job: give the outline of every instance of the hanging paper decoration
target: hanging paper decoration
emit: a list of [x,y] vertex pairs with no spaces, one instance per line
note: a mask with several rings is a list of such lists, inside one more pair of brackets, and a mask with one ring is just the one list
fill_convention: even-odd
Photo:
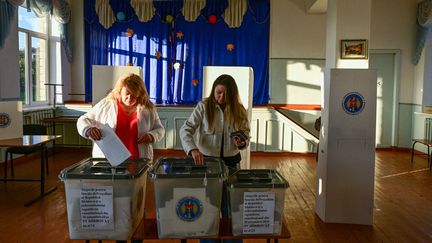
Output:
[[210,15],[208,19],[209,23],[211,24],[215,24],[217,20],[217,19],[216,15]]
[[160,59],[162,55],[160,51],[156,51],[156,53],[155,54],[157,59]]
[[175,70],[178,70],[181,66],[182,65],[178,62],[175,62],[173,66]]
[[133,29],[128,28],[125,33],[127,37],[131,37],[135,34],[134,33]]
[[119,11],[116,16],[118,21],[124,21],[126,17],[124,12],[120,11]]
[[228,51],[232,52],[234,49],[234,44],[230,43],[229,44],[228,43],[226,47]]
[[192,85],[196,87],[198,85],[199,81],[197,79],[193,79],[192,81]]
[[171,15],[167,15],[165,18],[166,22],[169,24],[173,22],[173,16]]
[[178,31],[176,34],[176,36],[178,39],[182,39],[183,37],[184,36],[182,31]]

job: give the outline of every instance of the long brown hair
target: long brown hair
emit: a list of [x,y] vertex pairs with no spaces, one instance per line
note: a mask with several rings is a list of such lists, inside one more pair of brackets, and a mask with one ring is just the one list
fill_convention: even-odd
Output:
[[226,105],[224,111],[224,115],[227,119],[228,123],[236,130],[240,128],[243,122],[247,117],[246,111],[242,104],[240,100],[238,89],[235,81],[233,77],[226,74],[221,75],[214,81],[210,95],[203,100],[206,106],[206,117],[209,123],[210,128],[212,128],[214,121],[217,103],[214,95],[216,86],[219,85],[223,85],[225,88],[225,99]]
[[123,87],[127,87],[133,94],[136,98],[136,105],[142,105],[151,110],[154,109],[154,104],[150,101],[149,96],[144,83],[143,79],[139,76],[133,73],[129,73],[118,80],[113,89],[107,96],[108,98],[116,101],[120,99],[121,95],[121,91]]

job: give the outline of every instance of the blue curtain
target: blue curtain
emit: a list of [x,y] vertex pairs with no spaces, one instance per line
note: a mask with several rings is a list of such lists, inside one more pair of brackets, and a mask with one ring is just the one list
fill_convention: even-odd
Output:
[[[186,22],[180,11],[183,6],[183,1],[179,0],[167,1],[153,1],[156,10],[156,14],[151,21],[143,23],[139,21],[128,1],[109,1],[116,17],[122,11],[124,19],[116,21],[109,29],[105,29],[100,24],[94,8],[94,0],[85,1],[85,37],[86,59],[85,67],[86,71],[86,101],[90,102],[92,98],[92,65],[123,65],[132,64],[143,68],[144,80],[152,101],[158,104],[195,104],[202,99],[203,66],[215,65],[213,66],[251,66],[254,70],[254,92],[253,103],[256,105],[268,103],[269,99],[269,42],[270,4],[269,0],[248,0],[248,9],[239,28],[229,28],[221,16],[228,4],[227,0],[207,0],[205,7],[195,22]],[[211,15],[217,15],[217,22],[212,24],[207,21]],[[166,20],[168,15],[173,16],[173,22],[167,24]],[[128,29],[133,30],[133,36],[128,35]]]

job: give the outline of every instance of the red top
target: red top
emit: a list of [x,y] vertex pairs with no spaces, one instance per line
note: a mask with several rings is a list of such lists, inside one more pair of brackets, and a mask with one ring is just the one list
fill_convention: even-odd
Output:
[[138,143],[137,144],[138,136],[138,126],[137,113],[135,112],[129,115],[127,115],[123,108],[121,104],[117,103],[118,110],[117,119],[117,124],[115,130],[115,132],[122,142],[127,147],[131,154],[130,158],[139,158]]

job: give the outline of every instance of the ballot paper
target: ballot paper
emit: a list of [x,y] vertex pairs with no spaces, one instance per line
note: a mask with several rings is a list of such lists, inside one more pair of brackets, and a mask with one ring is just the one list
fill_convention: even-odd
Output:
[[94,141],[101,150],[107,159],[109,163],[113,166],[117,166],[129,158],[131,154],[124,144],[122,142],[115,133],[113,129],[106,124],[101,124],[100,127],[102,134],[102,139]]

